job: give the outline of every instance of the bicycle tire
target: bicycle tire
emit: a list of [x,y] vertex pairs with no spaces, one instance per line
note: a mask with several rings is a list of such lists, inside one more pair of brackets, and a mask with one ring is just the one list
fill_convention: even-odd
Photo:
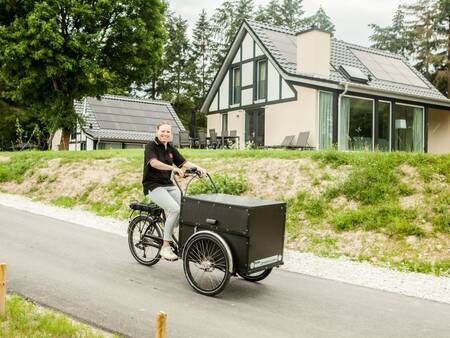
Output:
[[247,281],[256,282],[260,281],[266,278],[272,272],[272,268],[269,268],[262,271],[254,273],[248,275],[244,273],[240,272],[238,272],[238,275]]
[[156,222],[149,218],[141,215],[134,218],[130,223],[128,230],[128,242],[131,253],[136,260],[138,262],[143,265],[150,266],[156,264],[161,258],[159,254],[162,245],[163,235],[161,228]]
[[183,266],[186,277],[191,287],[197,292],[203,295],[210,296],[216,295],[223,291],[229,282],[231,275],[229,270],[231,262],[227,253],[227,249],[213,234],[203,233],[202,234],[194,235],[186,244],[183,251]]

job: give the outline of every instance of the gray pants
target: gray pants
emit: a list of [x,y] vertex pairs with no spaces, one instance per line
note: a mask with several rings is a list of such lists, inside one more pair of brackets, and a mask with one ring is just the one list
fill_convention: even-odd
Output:
[[181,194],[179,190],[176,186],[168,186],[166,187],[159,187],[149,192],[148,195],[150,199],[164,210],[166,216],[166,220],[164,230],[164,240],[171,241],[172,239],[172,233],[174,229],[178,223],[180,212]]

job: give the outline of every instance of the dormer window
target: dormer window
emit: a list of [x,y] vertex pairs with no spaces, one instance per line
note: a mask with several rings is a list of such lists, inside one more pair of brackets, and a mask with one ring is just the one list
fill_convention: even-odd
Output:
[[265,99],[267,95],[267,60],[262,60],[257,62],[257,87],[256,98],[257,100],[261,99]]
[[232,87],[231,104],[239,104],[241,101],[241,72],[240,67],[234,67],[236,68],[232,68]]

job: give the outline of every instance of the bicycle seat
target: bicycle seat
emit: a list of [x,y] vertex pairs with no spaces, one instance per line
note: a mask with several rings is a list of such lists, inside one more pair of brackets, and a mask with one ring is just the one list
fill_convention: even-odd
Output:
[[150,213],[158,212],[162,209],[159,206],[153,203],[148,204],[140,202],[134,202],[130,203],[129,207],[134,210],[142,211]]

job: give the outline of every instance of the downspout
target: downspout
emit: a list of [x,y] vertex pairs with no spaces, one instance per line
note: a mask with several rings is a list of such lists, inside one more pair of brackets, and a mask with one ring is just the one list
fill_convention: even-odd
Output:
[[[348,89],[348,83],[345,83],[344,86],[344,90],[343,92],[339,94],[338,99],[338,140],[337,140],[338,145],[338,149],[339,151],[340,133],[341,128],[339,128],[341,109],[341,97],[347,93]],[[339,84],[342,85],[342,83]]]

